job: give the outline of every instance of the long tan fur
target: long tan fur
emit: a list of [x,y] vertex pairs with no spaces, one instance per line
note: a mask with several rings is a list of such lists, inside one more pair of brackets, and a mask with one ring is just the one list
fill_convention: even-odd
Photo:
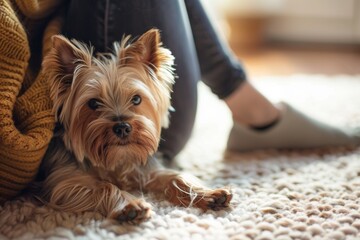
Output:
[[[70,41],[62,36],[53,36],[53,47],[43,62],[43,68],[49,75],[51,86],[51,95],[54,102],[54,113],[60,126],[57,131],[43,162],[41,170],[46,177],[43,184],[40,197],[52,207],[66,211],[80,212],[85,211],[97,211],[110,218],[114,218],[121,222],[129,222],[138,223],[150,216],[150,205],[129,193],[142,190],[154,192],[177,205],[198,207],[204,209],[218,209],[227,207],[231,199],[231,192],[226,189],[210,190],[177,172],[163,169],[153,156],[157,150],[162,127],[167,127],[169,123],[168,111],[170,107],[170,97],[174,79],[173,68],[174,58],[169,50],[162,46],[158,30],[152,29],[133,42],[127,37],[114,45],[114,53],[93,56],[93,50],[80,42]],[[120,124],[128,126],[125,133],[116,126]]]

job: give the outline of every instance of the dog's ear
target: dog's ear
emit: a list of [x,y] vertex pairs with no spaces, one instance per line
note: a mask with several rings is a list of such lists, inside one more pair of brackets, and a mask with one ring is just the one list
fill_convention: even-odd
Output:
[[160,34],[158,29],[151,29],[145,33],[141,36],[133,43],[126,46],[128,43],[129,38],[125,38],[121,43],[121,48],[118,53],[120,64],[131,64],[134,60],[142,62],[155,72],[157,72],[160,67],[165,64],[168,64],[169,61],[173,62],[173,57],[170,52],[170,51],[162,47],[162,43],[160,38]]
[[59,35],[55,35],[51,37],[52,43],[52,47],[49,53],[45,56],[42,67],[44,72],[49,75],[52,83],[59,82],[57,83],[64,86],[71,84],[75,70],[75,69],[78,64],[87,65],[91,65],[91,50],[87,49],[84,45],[76,41],[70,42],[66,37]]
[[156,29],[151,29],[142,35],[137,41],[139,43],[143,45],[144,46],[144,50],[142,54],[142,61],[146,63],[151,67],[155,69],[157,69],[159,66],[161,60],[160,57],[159,52],[158,50],[161,44],[159,31]]
[[49,52],[44,58],[43,65],[42,63],[43,70],[49,77],[49,81],[51,88],[51,95],[54,100],[58,98],[65,97],[63,96],[67,91],[72,83],[75,70],[78,64],[82,64],[82,66],[90,66],[92,54],[90,50],[84,45],[76,41],[70,41],[63,36],[59,35],[54,35],[52,38],[52,47]]

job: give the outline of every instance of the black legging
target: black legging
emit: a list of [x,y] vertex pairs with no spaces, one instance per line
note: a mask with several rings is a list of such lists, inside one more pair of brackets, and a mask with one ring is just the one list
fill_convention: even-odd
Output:
[[233,57],[226,44],[221,42],[199,0],[72,0],[69,5],[63,31],[67,37],[74,38],[92,44],[96,51],[103,52],[111,49],[112,43],[121,39],[123,35],[139,36],[151,28],[159,28],[164,46],[170,49],[175,57],[175,65],[177,77],[172,96],[172,104],[176,111],[172,113],[170,127],[163,131],[159,150],[170,160],[183,148],[190,136],[194,123],[197,104],[197,81],[201,79],[220,98],[224,98],[233,92],[246,78],[245,74],[240,63]]

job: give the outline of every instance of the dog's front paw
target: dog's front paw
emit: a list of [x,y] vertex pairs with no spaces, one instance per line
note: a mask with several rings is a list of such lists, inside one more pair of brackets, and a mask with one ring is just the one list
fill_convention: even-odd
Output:
[[232,193],[227,189],[217,189],[215,190],[211,190],[206,192],[203,197],[197,204],[197,206],[204,210],[206,210],[211,209],[216,211],[229,207],[229,204],[232,198]]
[[128,204],[122,209],[112,214],[111,217],[121,223],[125,223],[123,222],[134,224],[138,224],[145,220],[149,219],[151,216],[151,209],[149,204],[141,200],[139,200]]

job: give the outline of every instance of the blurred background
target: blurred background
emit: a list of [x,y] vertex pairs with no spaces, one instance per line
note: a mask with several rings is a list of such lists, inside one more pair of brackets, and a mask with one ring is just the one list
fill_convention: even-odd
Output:
[[313,74],[324,74],[329,75],[348,74],[352,75],[360,74],[360,0],[203,0],[205,6],[212,17],[215,25],[229,43],[234,52],[244,64],[251,79],[257,76],[268,75]]

